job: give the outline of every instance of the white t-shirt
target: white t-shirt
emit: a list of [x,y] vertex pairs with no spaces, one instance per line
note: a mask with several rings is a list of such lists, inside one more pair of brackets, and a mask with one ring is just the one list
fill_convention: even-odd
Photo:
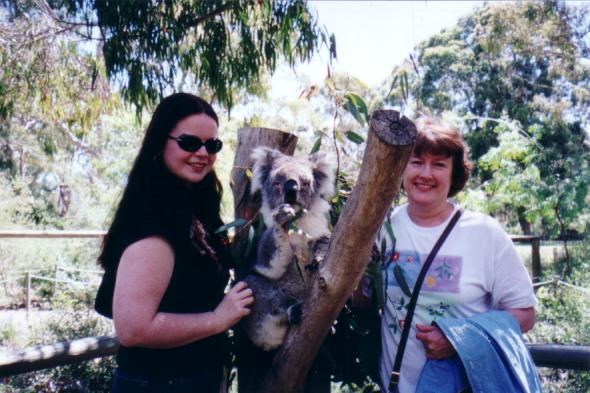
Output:
[[[428,325],[438,318],[449,317],[462,318],[492,310],[532,307],[536,301],[530,277],[514,248],[511,240],[496,220],[483,214],[465,211],[451,232],[432,263],[422,285],[402,363],[399,389],[401,393],[414,392],[421,371],[426,360],[423,344],[416,339],[416,324]],[[377,237],[377,245],[381,247],[382,238],[386,241],[385,263],[382,271],[385,306],[381,326],[382,339],[381,376],[384,387],[388,386],[410,296],[405,294],[394,273],[394,267],[398,266],[398,278],[401,269],[408,288],[411,293],[423,263],[453,215],[436,227],[421,227],[412,222],[407,213],[407,204],[395,209],[389,218],[396,239],[395,250],[392,250],[392,240],[384,223]]]

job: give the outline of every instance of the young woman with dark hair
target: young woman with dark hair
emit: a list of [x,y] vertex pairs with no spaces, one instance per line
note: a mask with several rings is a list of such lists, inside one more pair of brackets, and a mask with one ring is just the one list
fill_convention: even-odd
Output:
[[105,272],[95,303],[98,312],[113,319],[120,346],[117,356],[118,365],[112,392],[147,392],[171,389],[176,392],[219,392],[223,377],[224,366],[229,355],[226,331],[248,313],[253,294],[244,282],[237,283],[227,294],[223,294],[229,278],[229,258],[225,245],[225,235],[214,233],[223,223],[220,217],[221,185],[213,169],[217,153],[223,145],[218,138],[218,118],[212,107],[204,100],[191,94],[177,93],[163,99],[157,107],[146,131],[142,146],[129,175],[128,182],[103,245],[99,260]]

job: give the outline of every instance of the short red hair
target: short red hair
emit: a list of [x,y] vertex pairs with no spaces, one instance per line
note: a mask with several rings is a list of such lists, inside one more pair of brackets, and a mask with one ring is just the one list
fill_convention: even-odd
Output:
[[417,132],[417,139],[413,151],[414,155],[419,157],[423,154],[430,154],[453,158],[453,165],[451,179],[451,184],[448,197],[453,197],[463,189],[469,177],[472,165],[468,158],[469,150],[460,133],[458,128],[447,123],[438,118],[424,115],[415,121]]

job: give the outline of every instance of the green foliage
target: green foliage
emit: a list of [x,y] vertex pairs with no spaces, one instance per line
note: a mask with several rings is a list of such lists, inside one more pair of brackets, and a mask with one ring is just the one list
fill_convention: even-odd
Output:
[[[564,281],[577,287],[575,288],[563,285],[542,287],[536,292],[538,304],[536,308],[537,314],[537,321],[533,330],[527,334],[531,342],[553,343],[577,345],[587,345],[590,341],[590,304],[587,299],[590,286],[590,243],[586,240],[573,245],[571,255],[572,273],[563,277]],[[569,370],[541,369],[544,391],[551,392],[581,392],[590,391],[590,372],[585,372]],[[562,273],[565,260],[560,260],[553,268],[553,273]]]
[[7,88],[0,97],[4,117],[0,117],[0,177],[2,198],[0,204],[4,226],[23,227],[79,228],[102,227],[104,219],[124,181],[133,150],[137,148],[138,139],[133,117],[126,114],[118,97],[111,93],[98,58],[90,54],[70,36],[63,35],[50,18],[40,16],[0,21],[3,37],[0,41],[0,83]]
[[[35,10],[58,15],[57,23],[65,29],[75,31],[86,39],[100,41],[107,73],[112,81],[121,86],[123,98],[136,105],[138,115],[143,108],[152,106],[171,90],[175,90],[187,80],[193,80],[202,88],[201,95],[213,97],[230,108],[234,103],[234,91],[256,85],[262,70],[274,71],[279,57],[283,56],[292,67],[296,61],[307,61],[323,43],[335,56],[335,39],[319,26],[305,1],[237,0],[194,1],[186,0],[161,2],[153,1],[131,2],[115,0],[54,0],[49,2],[51,10],[41,9]],[[24,3],[9,0],[13,17],[31,9]]]
[[[353,93],[345,93],[344,96],[345,101],[344,108],[353,115],[356,120],[362,125],[363,125],[370,120],[366,104],[361,97]],[[349,137],[353,142],[358,143],[354,139]]]
[[[503,3],[490,4],[460,21],[457,25],[426,40],[417,47],[417,55],[395,69],[392,75],[393,83],[385,102],[395,105],[407,105],[405,96],[409,90],[416,109],[427,107],[437,112],[451,111],[460,117],[475,165],[471,200],[489,213],[501,214],[520,224],[523,233],[535,232],[553,237],[573,231],[584,232],[587,225],[590,173],[588,169],[590,146],[586,129],[588,125],[590,73],[588,53],[587,7],[570,7],[558,1]],[[400,82],[409,73],[409,88]]]

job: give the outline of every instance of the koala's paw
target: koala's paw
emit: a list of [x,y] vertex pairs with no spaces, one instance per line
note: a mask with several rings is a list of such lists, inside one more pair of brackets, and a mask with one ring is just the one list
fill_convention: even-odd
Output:
[[317,270],[319,266],[322,261],[321,260],[319,261],[314,259],[313,261],[305,265],[305,270],[309,272],[313,272]]
[[273,216],[276,223],[280,226],[285,224],[295,217],[297,213],[295,209],[291,204],[283,203],[277,207],[277,209],[273,212]]
[[298,303],[291,306],[287,309],[289,324],[294,325],[299,325],[302,321],[302,303]]
[[318,239],[313,243],[311,248],[312,256],[312,263],[316,267],[323,262],[327,254],[329,243],[330,238],[327,236],[323,236]]

